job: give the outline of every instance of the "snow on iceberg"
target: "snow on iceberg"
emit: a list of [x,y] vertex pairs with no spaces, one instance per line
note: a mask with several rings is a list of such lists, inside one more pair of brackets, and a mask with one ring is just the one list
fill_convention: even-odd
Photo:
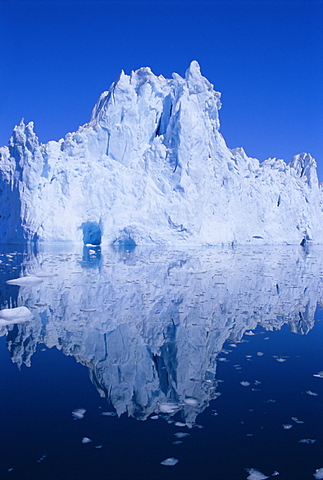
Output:
[[0,310],[0,326],[7,326],[20,323],[26,323],[30,322],[33,317],[33,315],[28,308],[24,306],[20,306],[20,307],[4,309]]
[[208,244],[281,244],[285,243],[304,244],[309,241],[322,244],[323,234],[321,200],[321,191],[317,177],[315,160],[307,153],[296,155],[289,164],[279,159],[269,159],[262,163],[256,159],[248,157],[242,148],[229,149],[219,131],[220,93],[215,91],[212,84],[202,76],[197,62],[193,60],[184,78],[174,73],[172,79],[154,75],[149,68],[142,68],[127,75],[123,71],[109,89],[101,95],[93,110],[90,122],[61,140],[40,144],[34,132],[32,121],[26,125],[22,122],[15,127],[8,146],[0,148],[0,243],[49,242],[78,242],[91,245],[110,244],[132,248],[139,244],[187,245]]

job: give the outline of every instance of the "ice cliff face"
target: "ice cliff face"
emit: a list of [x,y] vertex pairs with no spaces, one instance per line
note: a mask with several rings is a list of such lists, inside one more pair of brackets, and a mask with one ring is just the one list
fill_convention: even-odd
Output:
[[32,123],[16,125],[8,147],[0,148],[0,242],[6,243],[40,241],[53,242],[81,242],[93,244],[173,244],[286,243],[299,244],[307,239],[322,244],[323,236],[321,200],[314,159],[308,154],[296,155],[288,165],[283,160],[269,159],[260,164],[258,160],[248,157],[242,149],[229,149],[219,131],[220,95],[201,74],[198,63],[193,61],[183,78],[176,74],[170,80],[153,74],[149,68],[142,68],[128,76],[123,73],[107,92],[103,93],[93,110],[91,121],[58,141],[40,145],[34,132]]

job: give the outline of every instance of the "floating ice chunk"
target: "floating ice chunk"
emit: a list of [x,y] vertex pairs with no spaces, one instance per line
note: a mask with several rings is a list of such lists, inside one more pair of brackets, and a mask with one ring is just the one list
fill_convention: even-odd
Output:
[[74,420],[77,420],[85,418],[84,417],[85,412],[86,414],[86,409],[82,408],[77,409],[73,410],[72,415]]
[[151,416],[150,419],[153,420],[158,420],[159,418],[159,416],[157,415],[153,415],[155,416]]
[[179,405],[176,403],[161,403],[160,402],[159,407],[160,412],[165,413],[173,413],[179,409]]
[[297,443],[310,444],[314,444],[316,441],[316,439],[302,439]]
[[174,440],[173,445],[178,445],[184,443],[182,441],[178,440],[179,441],[175,441]]
[[14,279],[8,280],[6,283],[10,285],[26,286],[30,286],[39,284],[43,282],[44,281],[40,278],[36,276],[27,276],[25,277],[21,277]]
[[292,428],[292,425],[290,424],[284,424],[282,425],[285,430],[288,430]]
[[82,439],[82,443],[84,444],[91,443],[92,441],[91,439],[87,437],[83,437]]
[[80,308],[80,311],[83,312],[89,313],[91,312],[95,312],[96,310],[96,308]]
[[252,468],[248,469],[245,470],[249,473],[249,477],[248,475],[247,480],[264,480],[269,478],[269,477],[264,475],[264,474],[257,470]]
[[318,468],[320,469],[317,469],[313,475],[314,476],[316,480],[322,480],[323,478],[323,468]]
[[184,438],[190,436],[190,434],[185,432],[177,432],[173,435],[176,436],[178,438]]
[[199,404],[198,400],[197,400],[194,398],[185,398],[184,401],[184,403],[190,406],[197,406]]
[[258,353],[257,351],[257,356],[263,356],[264,354],[264,353],[259,351]]
[[101,415],[106,416],[114,416],[118,415],[114,412],[113,412],[105,411],[107,412],[102,412]]
[[100,449],[104,446],[102,445],[96,445],[95,448]]
[[185,423],[181,422],[177,422],[176,421],[175,426],[180,427],[184,427],[187,425]]
[[218,361],[225,362],[229,362],[229,360],[227,358],[223,357],[218,357]]
[[251,384],[247,381],[241,381],[240,384],[245,387],[251,386],[249,385]]
[[322,371],[318,372],[319,373],[312,375],[315,377],[319,378],[323,378],[323,371]]
[[246,331],[245,334],[246,335],[252,336],[256,334],[250,330],[251,331]]
[[43,461],[47,456],[47,454],[43,454],[45,455],[41,455],[43,456],[41,457],[36,461],[39,463]]
[[313,392],[309,390],[305,392],[307,393],[307,394],[311,396],[318,396],[319,394],[315,392]]
[[19,307],[0,310],[0,326],[4,326],[12,324],[30,322],[33,317],[33,315],[27,307],[23,306]]
[[284,356],[273,355],[273,359],[274,357],[278,363],[279,362],[282,363],[286,361],[288,357]]
[[272,474],[272,478],[274,476],[280,475],[281,474],[277,471],[276,471]]
[[168,466],[173,466],[177,464],[179,460],[173,457],[171,457],[166,459],[161,462],[160,461],[161,465]]
[[305,422],[300,420],[296,417],[291,417],[294,422],[298,424],[302,424]]

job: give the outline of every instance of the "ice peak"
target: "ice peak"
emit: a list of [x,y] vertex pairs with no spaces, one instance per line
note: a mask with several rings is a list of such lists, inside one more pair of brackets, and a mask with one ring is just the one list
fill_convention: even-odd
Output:
[[188,80],[192,78],[201,78],[202,76],[200,67],[199,63],[195,60],[193,60],[190,64],[189,68],[186,71],[185,76],[186,80]]

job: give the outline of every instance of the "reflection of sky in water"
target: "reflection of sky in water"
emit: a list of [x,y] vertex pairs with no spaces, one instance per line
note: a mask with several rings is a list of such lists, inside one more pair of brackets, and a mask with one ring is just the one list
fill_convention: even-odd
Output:
[[[1,341],[1,382],[4,386],[2,403],[7,449],[1,453],[1,472],[11,478],[58,478],[59,467],[66,470],[65,479],[76,478],[154,478],[169,478],[263,478],[272,476],[285,479],[310,478],[321,465],[322,434],[319,427],[322,423],[323,365],[321,352],[322,326],[313,319],[323,318],[323,314],[317,304],[322,302],[323,259],[320,248],[306,252],[302,247],[180,250],[109,249],[101,252],[100,247],[85,247],[83,252],[4,253],[0,256],[2,271],[1,308],[27,306],[34,318],[28,323],[0,327]],[[42,280],[26,286],[7,285],[6,280],[32,274]]]

